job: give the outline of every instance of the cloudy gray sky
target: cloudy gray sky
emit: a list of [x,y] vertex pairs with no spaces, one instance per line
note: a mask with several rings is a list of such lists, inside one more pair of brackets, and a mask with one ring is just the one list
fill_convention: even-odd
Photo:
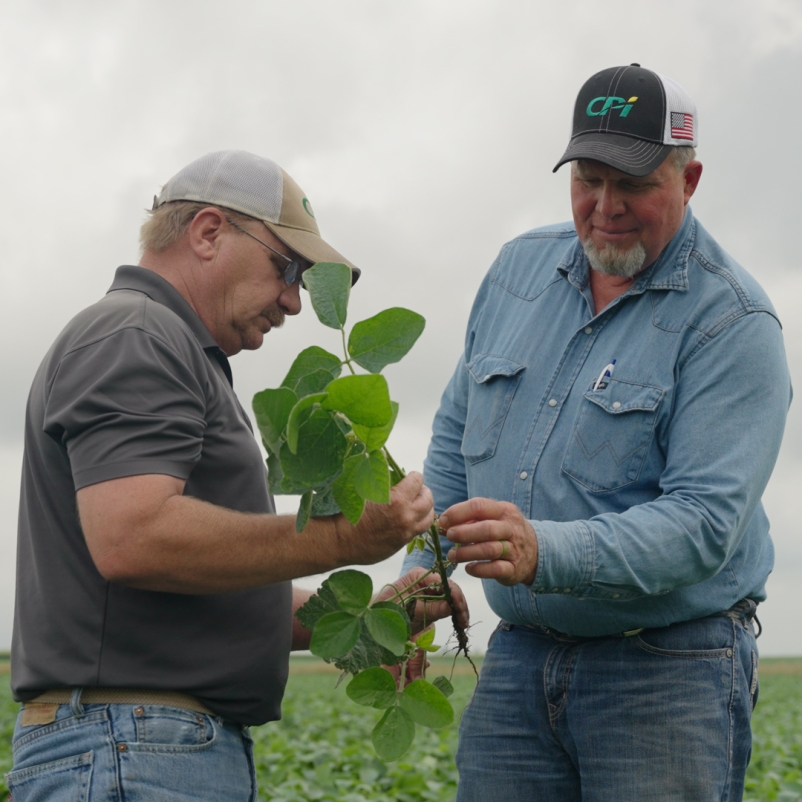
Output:
[[[137,262],[137,229],[153,195],[182,166],[207,151],[240,147],[277,160],[311,197],[324,236],[364,270],[349,312],[353,322],[394,304],[408,306],[427,317],[427,330],[405,362],[386,371],[393,395],[401,404],[399,423],[389,445],[405,468],[420,468],[440,394],[459,355],[466,317],[476,288],[502,243],[528,228],[570,218],[566,172],[550,173],[567,142],[573,101],[581,82],[598,69],[634,61],[674,77],[694,96],[700,111],[700,157],[706,168],[692,208],[710,232],[766,286],[783,320],[789,359],[797,386],[802,385],[802,323],[796,309],[802,294],[802,277],[792,240],[801,214],[799,132],[802,128],[802,4],[797,0],[658,0],[648,3],[619,0],[408,0],[402,3],[355,0],[174,1],[5,0],[0,11],[0,112],[2,184],[0,215],[4,237],[0,310],[3,388],[0,398],[0,649],[10,644],[16,514],[25,397],[36,366],[56,334],[73,314],[105,292],[117,264]],[[802,480],[802,409],[792,407],[783,452],[765,498],[779,555],[767,602],[761,609],[763,654],[802,654],[802,551],[796,506]],[[336,350],[337,340],[307,311],[268,337],[262,350],[235,357],[235,386],[247,407],[254,392],[279,383],[297,350],[314,343]],[[474,610],[476,648],[481,651],[494,622],[475,581],[465,582]],[[396,575],[400,558],[371,570],[378,582]]]

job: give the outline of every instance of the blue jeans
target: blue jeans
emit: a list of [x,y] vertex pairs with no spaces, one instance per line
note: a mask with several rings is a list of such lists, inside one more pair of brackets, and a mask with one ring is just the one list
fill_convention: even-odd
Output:
[[72,704],[59,705],[54,722],[40,726],[22,726],[18,717],[13,739],[14,769],[6,777],[14,802],[196,802],[200,800],[253,802],[256,798],[256,785],[252,755],[252,743],[247,729],[215,717],[173,707],[114,704],[80,704],[74,695]]
[[743,600],[727,612],[626,637],[575,639],[502,622],[492,637],[474,696],[462,717],[457,761],[460,777],[457,802],[707,802],[731,802],[742,798],[745,771],[751,754],[750,715],[757,697],[757,652],[752,624],[755,603]]

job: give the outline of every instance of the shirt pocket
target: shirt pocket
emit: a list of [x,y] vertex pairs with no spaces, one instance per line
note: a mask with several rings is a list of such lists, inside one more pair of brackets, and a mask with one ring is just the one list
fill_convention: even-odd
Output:
[[604,492],[614,490],[637,480],[644,463],[653,435],[659,407],[664,391],[657,387],[609,379],[605,390],[586,391],[562,465],[562,471],[593,492]]
[[504,423],[525,366],[513,360],[500,356],[488,354],[479,354],[467,364],[469,379],[467,412],[462,444],[462,453],[466,460],[473,464],[494,456]]

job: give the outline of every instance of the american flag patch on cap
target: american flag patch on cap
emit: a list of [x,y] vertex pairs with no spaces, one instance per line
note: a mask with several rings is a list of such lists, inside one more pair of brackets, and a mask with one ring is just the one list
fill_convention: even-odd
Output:
[[694,129],[693,114],[685,113],[671,112],[671,137],[677,139],[684,139],[693,141],[694,137]]

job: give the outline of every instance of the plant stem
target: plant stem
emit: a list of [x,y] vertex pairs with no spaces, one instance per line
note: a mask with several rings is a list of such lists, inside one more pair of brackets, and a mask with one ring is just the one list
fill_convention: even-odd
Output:
[[[435,555],[435,562],[433,568],[440,575],[444,596],[452,611],[452,626],[457,639],[457,655],[462,652],[470,663],[478,677],[477,668],[468,654],[469,648],[467,634],[465,630],[459,623],[456,616],[456,609],[451,592],[447,571],[447,562],[443,557],[439,531],[436,519],[429,530]],[[384,451],[389,465],[399,476],[404,477],[405,472],[394,459],[385,446]]]

